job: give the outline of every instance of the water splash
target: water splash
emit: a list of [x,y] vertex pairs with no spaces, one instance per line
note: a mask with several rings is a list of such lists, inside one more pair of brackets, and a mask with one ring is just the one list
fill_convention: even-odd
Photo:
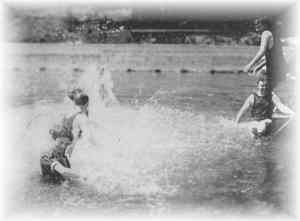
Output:
[[[264,174],[263,165],[258,152],[249,140],[249,135],[247,130],[235,127],[232,121],[222,117],[210,118],[204,114],[172,109],[164,106],[148,104],[141,107],[137,110],[129,107],[116,107],[104,109],[95,120],[102,126],[94,129],[100,145],[91,148],[86,145],[79,145],[72,159],[72,167],[85,177],[87,183],[96,187],[99,193],[115,195],[160,195],[174,197],[182,195],[197,197],[211,197],[215,194],[236,193],[251,195],[256,191],[263,180]],[[22,140],[22,159],[27,158],[27,163],[38,162],[39,153],[48,148],[51,144],[46,131],[49,125],[60,116],[54,116],[53,112],[64,109],[62,105],[52,105],[46,106],[36,106],[33,112],[45,114],[36,118],[26,130],[26,135]]]
[[[163,105],[161,101],[170,98],[175,91],[164,91],[160,90],[151,97],[145,105],[132,107],[115,105],[107,108],[99,92],[99,84],[98,73],[93,68],[89,77],[81,77],[78,83],[89,95],[91,99],[91,110],[90,119],[97,145],[90,145],[84,141],[78,144],[73,154],[71,162],[72,168],[80,174],[84,179],[83,183],[96,189],[97,194],[113,196],[122,204],[136,200],[141,196],[146,202],[150,201],[160,207],[161,203],[165,203],[167,199],[186,200],[210,200],[223,198],[234,200],[256,199],[261,197],[261,187],[266,173],[263,155],[258,147],[252,143],[247,128],[241,127],[236,127],[232,120],[219,116],[213,116],[206,112],[198,112],[190,110],[181,110]],[[74,113],[73,104],[67,99],[62,103],[54,103],[49,101],[37,102],[31,106],[26,106],[13,110],[11,116],[20,116],[13,123],[13,128],[19,128],[14,131],[14,136],[19,137],[13,145],[12,153],[19,153],[14,156],[18,164],[15,175],[20,180],[25,180],[39,171],[39,155],[53,144],[48,132],[54,123],[58,123],[64,114]],[[63,195],[70,202],[74,198],[90,198],[81,191],[73,193],[70,189],[69,196]]]

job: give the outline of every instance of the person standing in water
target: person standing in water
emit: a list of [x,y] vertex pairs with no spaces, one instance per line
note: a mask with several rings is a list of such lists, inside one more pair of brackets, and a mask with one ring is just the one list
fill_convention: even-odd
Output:
[[70,159],[74,148],[78,141],[84,133],[84,136],[89,137],[90,135],[90,130],[88,126],[88,109],[89,97],[81,92],[81,90],[75,90],[71,93],[69,93],[69,97],[80,110],[67,119],[63,119],[62,124],[59,130],[53,130],[53,129],[49,131],[52,137],[55,141],[54,147],[49,151],[41,156],[40,162],[41,166],[42,176],[47,177],[54,181],[63,181],[69,177],[79,177],[71,168]]
[[273,113],[277,110],[284,114],[286,118],[291,118],[294,114],[294,112],[280,101],[279,97],[273,92],[269,93],[267,92],[269,87],[268,82],[265,77],[260,77],[257,82],[257,90],[248,97],[239,111],[237,115],[235,121],[237,125],[240,121],[241,117],[246,113],[246,111],[250,109],[252,121],[246,123],[251,129],[254,136],[259,136],[268,135],[270,132],[270,127],[272,123],[272,119]]
[[[265,60],[266,69],[265,73],[269,85],[270,93],[276,87],[279,82],[285,79],[285,75],[287,72],[287,63],[284,57],[283,53],[282,44],[279,38],[278,29],[272,24],[270,20],[265,17],[254,20],[254,23],[256,32],[261,33],[261,37],[260,46],[258,51],[251,61],[244,67],[244,72],[248,73],[255,65],[259,64],[263,56]],[[259,77],[263,74],[260,73],[258,77]]]

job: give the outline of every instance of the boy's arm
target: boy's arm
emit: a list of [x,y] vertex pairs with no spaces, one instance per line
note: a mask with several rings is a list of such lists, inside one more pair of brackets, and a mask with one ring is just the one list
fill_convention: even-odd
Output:
[[238,113],[236,117],[235,122],[236,124],[240,122],[240,119],[248,109],[249,109],[253,102],[253,95],[250,95],[246,100],[241,108]]
[[[74,135],[79,133],[80,130],[82,133],[83,138],[91,144],[94,145],[96,145],[95,138],[93,131],[91,127],[91,125],[87,117],[85,116],[81,116],[77,118],[75,122],[74,120]],[[77,130],[75,129],[78,128]],[[78,132],[75,132],[76,131]]]
[[292,116],[294,115],[294,112],[288,107],[282,103],[278,96],[274,93],[272,95],[272,100],[275,106],[278,110],[284,114]]
[[69,159],[71,156],[73,151],[76,144],[79,139],[80,129],[80,123],[78,122],[78,118],[76,117],[73,122],[72,126],[72,130],[73,140],[71,144],[66,148],[65,152],[65,156]]
[[72,153],[74,149],[75,144],[76,145],[78,138],[76,139],[74,139],[72,143],[67,147],[65,151],[65,155],[68,159],[69,160],[70,160]]
[[267,49],[268,43],[272,35],[269,31],[264,31],[261,37],[261,42],[260,47],[258,51],[254,57],[249,64],[246,65],[244,69],[244,72],[249,72],[253,65],[257,62],[264,56]]

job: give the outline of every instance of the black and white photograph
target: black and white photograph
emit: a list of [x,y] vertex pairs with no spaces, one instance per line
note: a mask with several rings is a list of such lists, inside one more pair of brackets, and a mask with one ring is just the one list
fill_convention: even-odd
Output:
[[296,1],[172,1],[10,1],[2,2],[3,19],[3,61],[1,70],[2,124],[3,192],[2,200],[5,218],[29,219],[76,218],[123,219],[230,219],[296,219],[298,214],[296,206],[297,142],[296,123],[297,69],[296,59],[298,43],[297,12]]

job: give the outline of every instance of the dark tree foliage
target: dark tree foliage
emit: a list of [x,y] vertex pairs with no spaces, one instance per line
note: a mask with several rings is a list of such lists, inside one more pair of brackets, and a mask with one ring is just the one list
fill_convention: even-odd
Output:
[[[38,16],[28,13],[24,13],[13,8],[9,8],[6,14],[8,26],[12,26],[11,33],[7,35],[7,40],[19,42],[64,42],[68,41],[73,42],[102,43],[141,43],[145,42],[152,43],[176,43],[221,44],[234,44],[259,45],[259,36],[254,31],[252,24],[254,18],[243,19],[211,20],[181,19],[171,18],[173,19],[151,18],[143,19],[143,17],[133,17],[129,19],[115,22],[112,18],[102,17],[95,13],[78,16],[70,12],[63,16]],[[157,30],[152,33],[148,29]],[[191,30],[200,30],[197,32],[191,32]],[[206,32],[201,33],[202,29]]]

